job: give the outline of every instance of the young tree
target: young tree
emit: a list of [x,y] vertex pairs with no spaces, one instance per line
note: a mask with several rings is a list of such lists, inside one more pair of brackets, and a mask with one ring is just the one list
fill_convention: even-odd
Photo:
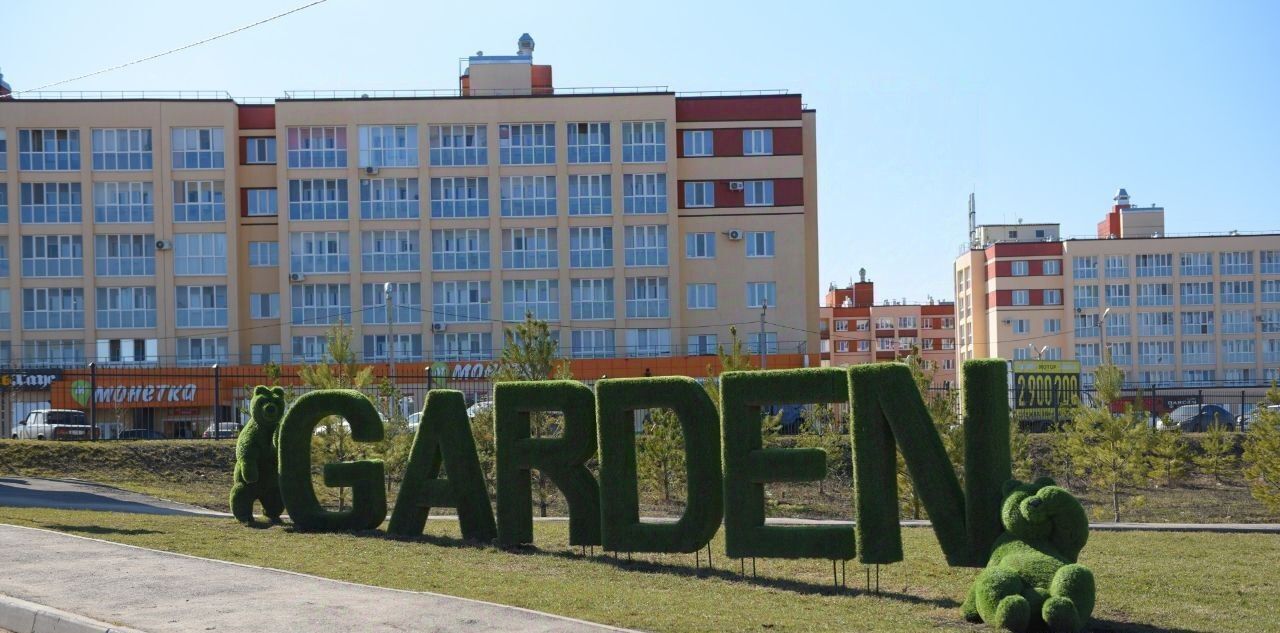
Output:
[[1153,431],[1154,435],[1150,451],[1152,463],[1157,472],[1162,476],[1164,485],[1168,486],[1181,479],[1187,474],[1189,465],[1192,461],[1192,452],[1180,429],[1175,426],[1171,430]]
[[1031,481],[1035,479],[1038,470],[1032,453],[1031,444],[1028,432],[1023,430],[1020,423],[1017,419],[1011,419],[1010,429],[1011,464],[1014,477],[1022,481]]
[[1129,406],[1124,414],[1113,414],[1109,405],[1118,399],[1123,381],[1123,372],[1107,362],[1095,371],[1095,384],[1099,399],[1098,403],[1077,409],[1066,431],[1061,434],[1065,450],[1070,454],[1075,474],[1090,487],[1108,492],[1111,496],[1113,520],[1120,521],[1121,496],[1127,489],[1142,485],[1149,480],[1151,471],[1148,456],[1152,438],[1144,417]]
[[[331,326],[326,335],[326,360],[320,363],[304,365],[299,371],[299,378],[304,386],[310,389],[350,389],[365,390],[373,384],[373,367],[358,367],[356,354],[352,347],[353,331],[341,320]],[[320,423],[320,431],[313,439],[313,462],[318,468],[326,462],[346,461],[357,456],[356,444],[351,437],[349,425],[338,416],[328,416]],[[338,488],[338,507],[340,512],[345,509],[346,488]]]
[[743,341],[739,338],[736,326],[730,326],[730,341],[728,347],[723,344],[717,344],[718,369],[713,365],[708,365],[706,370],[707,376],[704,386],[714,405],[719,409],[720,405],[720,389],[719,376],[723,373],[731,371],[750,370],[755,368],[753,360],[746,354]]
[[1280,405],[1280,388],[1274,383],[1254,413],[1245,439],[1243,459],[1245,464],[1244,475],[1253,496],[1265,505],[1275,514],[1280,514],[1280,410],[1270,409],[1267,405]]
[[[948,457],[958,477],[963,477],[964,436],[958,413],[959,409],[959,391],[951,386],[933,386],[937,370],[923,358],[919,348],[912,348],[911,352],[904,360],[908,367],[938,433],[941,438]],[[897,476],[902,506],[912,519],[921,519],[921,505],[914,485],[899,451],[897,459]]]
[[678,490],[684,484],[685,466],[685,459],[683,433],[678,417],[669,409],[651,409],[643,427],[643,431],[637,438],[637,471],[642,480],[652,486],[662,494],[663,501],[669,503],[673,501],[673,490]]
[[1213,476],[1216,482],[1221,482],[1223,474],[1236,463],[1234,433],[1226,430],[1225,425],[1213,424],[1203,436],[1201,442],[1201,454],[1195,457],[1195,463],[1204,473]]
[[[817,448],[825,453],[828,466],[829,477],[838,472],[842,461],[846,458],[848,442],[841,433],[834,408],[829,404],[824,403],[812,406],[808,415],[799,427],[795,443],[798,448]],[[819,493],[825,495],[825,478],[819,481]]]

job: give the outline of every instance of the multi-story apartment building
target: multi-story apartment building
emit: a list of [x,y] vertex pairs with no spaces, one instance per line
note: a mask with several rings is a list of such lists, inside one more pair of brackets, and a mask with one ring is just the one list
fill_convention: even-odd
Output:
[[755,326],[742,328],[752,351],[816,353],[817,222],[815,115],[796,94],[684,95],[657,89],[555,89],[550,67],[532,64],[533,40],[522,37],[517,55],[471,57],[458,91],[296,94],[258,105],[218,98],[90,98],[17,93],[0,102],[0,362],[35,364],[304,362],[324,356],[326,329],[339,320],[351,325],[364,360],[388,359],[390,343],[398,360],[492,359],[503,342],[503,325],[530,314],[553,323],[567,357],[586,358],[708,354],[727,336],[730,323],[757,323],[764,307],[770,323],[762,337]]
[[1280,233],[1246,234],[1238,232],[1180,236],[1165,233],[1163,207],[1132,207],[1126,190],[1120,189],[1095,238],[1059,238],[1057,225],[1036,225],[1043,233],[1009,234],[1023,225],[982,227],[973,233],[970,248],[956,259],[954,270],[958,321],[958,358],[1079,359],[1087,375],[1109,354],[1133,386],[1260,385],[1280,378]]
[[874,282],[867,279],[865,269],[860,271],[860,280],[844,288],[830,287],[820,310],[819,333],[823,365],[844,366],[866,363],[899,360],[916,352],[934,371],[934,382],[939,385],[955,384],[956,351],[955,305],[948,301],[928,300],[922,303],[886,300],[876,305]]

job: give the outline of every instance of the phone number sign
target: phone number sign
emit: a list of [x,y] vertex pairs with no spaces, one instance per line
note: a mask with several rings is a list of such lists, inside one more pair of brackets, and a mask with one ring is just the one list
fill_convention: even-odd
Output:
[[1050,361],[1020,360],[1011,362],[1013,394],[1012,408],[1021,419],[1054,419],[1061,416],[1066,408],[1077,405],[1080,400],[1080,379],[1081,369],[1079,361]]

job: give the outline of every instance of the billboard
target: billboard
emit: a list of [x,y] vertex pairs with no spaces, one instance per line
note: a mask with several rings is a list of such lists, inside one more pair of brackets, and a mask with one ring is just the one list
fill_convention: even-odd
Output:
[[1011,360],[1012,410],[1020,420],[1055,420],[1061,418],[1066,408],[1077,405],[1080,400],[1080,381],[1081,367],[1079,361]]

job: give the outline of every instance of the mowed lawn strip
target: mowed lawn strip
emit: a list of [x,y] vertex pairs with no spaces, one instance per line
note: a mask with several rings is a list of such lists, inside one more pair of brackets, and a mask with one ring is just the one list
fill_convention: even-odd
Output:
[[[539,549],[515,553],[459,542],[454,521],[428,521],[427,537],[400,541],[381,534],[302,534],[285,527],[251,530],[229,520],[32,509],[0,508],[0,522],[51,529],[151,548],[294,571],[359,583],[475,598],[621,626],[656,631],[856,631],[986,630],[961,621],[958,606],[977,570],[947,567],[930,529],[904,529],[907,562],[880,567],[881,596],[866,595],[864,567],[848,564],[848,590],[833,592],[830,561],[756,560],[758,579],[740,578],[738,561],[725,558],[720,537],[713,545],[715,571],[695,570],[693,555],[646,555],[582,558],[568,544],[564,523],[540,523],[534,526]],[[1081,559],[1098,574],[1099,596],[1094,631],[1280,631],[1280,612],[1275,603],[1280,587],[1280,536],[1171,533],[1093,533]]]

